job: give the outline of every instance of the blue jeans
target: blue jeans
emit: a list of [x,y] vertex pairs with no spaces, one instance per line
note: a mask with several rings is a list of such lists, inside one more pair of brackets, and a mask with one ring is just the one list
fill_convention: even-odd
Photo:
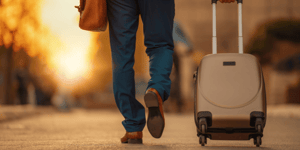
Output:
[[144,31],[145,39],[144,43],[147,48],[146,52],[150,59],[150,74],[151,78],[147,88],[155,88],[160,94],[163,100],[165,100],[169,97],[171,81],[169,77],[172,69],[172,57],[174,45],[172,35],[173,23],[175,12],[174,0],[107,0],[110,37],[112,55],[113,69],[113,88],[115,100],[118,107],[125,119],[122,123],[127,132],[142,131],[145,125],[145,110],[142,104],[137,101],[135,97],[135,86],[133,64],[134,66],[134,56],[136,39],[136,35],[140,13],[144,26]]

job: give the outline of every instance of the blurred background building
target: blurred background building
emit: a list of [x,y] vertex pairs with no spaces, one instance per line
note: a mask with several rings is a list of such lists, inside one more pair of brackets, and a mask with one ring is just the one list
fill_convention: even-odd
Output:
[[[92,33],[80,30],[78,26],[79,15],[74,6],[79,4],[79,1],[41,0],[34,1],[12,0],[0,0],[0,104],[22,104],[45,105],[54,105],[63,110],[73,107],[98,108],[116,108],[112,92],[112,81],[111,58],[108,30],[100,33]],[[255,54],[262,64],[266,84],[268,104],[300,103],[300,57],[300,1],[294,0],[244,0],[243,11],[243,27],[245,52]],[[180,81],[178,89],[181,93],[182,105],[182,111],[193,111],[193,82],[192,75],[203,56],[211,53],[212,47],[211,41],[212,31],[212,13],[210,0],[175,0],[176,13],[175,18],[180,24],[182,30],[192,46],[192,51],[187,55],[181,52],[189,50],[189,46],[175,43],[175,48],[179,53],[180,59],[178,76],[174,77],[173,81]],[[217,4],[217,21],[218,53],[238,53],[237,8],[236,4]],[[141,21],[137,34],[137,41],[135,58],[136,88],[137,99],[143,103],[143,96],[149,77],[148,58],[145,51],[142,23]],[[177,112],[176,100],[170,100],[165,103],[170,106],[169,112]],[[170,97],[176,99],[174,95]]]

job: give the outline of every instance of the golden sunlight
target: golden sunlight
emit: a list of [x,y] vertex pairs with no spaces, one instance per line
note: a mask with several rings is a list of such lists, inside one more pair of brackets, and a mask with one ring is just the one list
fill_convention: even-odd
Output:
[[[79,81],[79,79],[86,78],[90,76],[91,68],[91,58],[93,51],[90,47],[91,33],[81,30],[78,25],[78,21],[79,15],[78,11],[74,7],[75,5],[79,5],[79,1],[51,0],[44,0],[42,8],[42,20],[44,24],[46,24],[51,32],[56,38],[48,42],[54,44],[50,44],[49,50],[51,51],[48,57],[50,57],[48,64],[56,73],[60,83],[65,84],[77,84]],[[57,44],[56,41],[61,41],[59,42],[63,44]]]
[[[75,51],[71,53],[61,53],[56,56],[57,57],[54,61],[60,66],[57,68],[59,73],[64,77],[69,80],[75,79],[78,77],[86,75],[88,73],[88,69],[89,65],[87,62],[89,61],[83,57],[86,55],[84,51],[77,50],[73,50]],[[68,57],[64,57],[67,55],[68,55]]]

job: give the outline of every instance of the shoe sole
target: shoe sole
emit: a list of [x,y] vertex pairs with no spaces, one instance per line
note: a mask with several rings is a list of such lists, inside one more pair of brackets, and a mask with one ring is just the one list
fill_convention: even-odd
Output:
[[142,139],[128,139],[128,144],[142,144],[143,143]]
[[148,92],[144,97],[145,104],[149,111],[148,110],[148,115],[147,126],[149,131],[152,136],[156,138],[160,138],[163,132],[164,128],[164,120],[161,113],[160,114],[158,99],[155,93],[153,92]]

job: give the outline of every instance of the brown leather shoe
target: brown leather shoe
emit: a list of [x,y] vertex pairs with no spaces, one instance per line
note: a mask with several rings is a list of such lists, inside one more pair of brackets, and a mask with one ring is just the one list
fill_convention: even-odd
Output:
[[149,131],[152,136],[156,138],[160,138],[163,132],[165,124],[163,109],[163,102],[161,97],[155,88],[151,88],[147,90],[145,95],[144,98],[145,103],[147,108],[148,108],[148,113],[147,126]]
[[137,144],[142,144],[142,139],[143,135],[141,131],[137,132],[126,132],[126,135],[125,133],[124,137],[121,138],[121,143]]

